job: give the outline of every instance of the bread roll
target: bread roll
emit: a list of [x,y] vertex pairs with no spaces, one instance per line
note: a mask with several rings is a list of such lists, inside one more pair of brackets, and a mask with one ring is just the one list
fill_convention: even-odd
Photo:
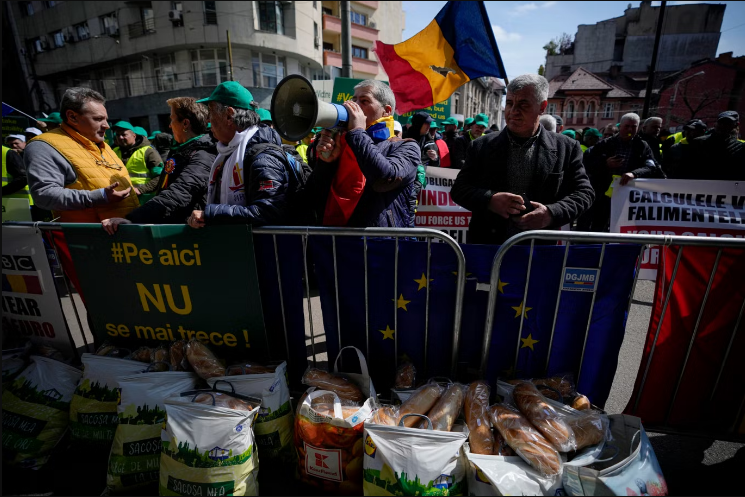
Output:
[[398,367],[395,380],[395,389],[410,389],[415,386],[415,382],[416,370],[413,364],[409,362],[406,362]]
[[604,439],[608,423],[607,417],[597,412],[591,411],[580,415],[567,417],[567,423],[574,435],[576,442],[576,450],[577,450],[600,443]]
[[331,391],[337,394],[340,399],[344,399],[356,402],[364,402],[365,398],[360,389],[353,383],[346,379],[316,368],[309,368],[303,376],[302,383],[311,386],[317,387],[318,389]]
[[[431,421],[433,430],[440,431],[450,431],[463,406],[464,398],[464,386],[456,383],[447,388],[438,401],[427,414]],[[426,428],[428,424],[423,420],[422,428]]]
[[518,408],[528,419],[546,438],[559,452],[567,452],[575,449],[576,445],[572,432],[564,420],[546,400],[544,396],[538,391],[535,385],[529,382],[523,382],[515,386],[513,393],[513,398]]
[[571,407],[577,410],[591,410],[591,404],[588,398],[584,395],[578,394],[573,401]]
[[224,367],[213,354],[210,349],[196,339],[192,339],[187,346],[186,354],[189,363],[194,370],[201,378],[206,379],[214,377],[219,377],[224,375]]
[[184,340],[180,340],[173,343],[170,348],[170,355],[171,371],[189,371],[192,369],[186,357],[186,352],[187,342]]
[[396,421],[398,417],[398,412],[394,407],[388,406],[383,406],[385,407],[378,408],[373,415],[370,421],[371,423],[381,425],[396,426]]
[[488,406],[490,394],[490,388],[488,383],[484,381],[477,381],[470,384],[467,389],[465,396],[464,414],[469,430],[469,443],[471,452],[477,454],[493,454],[495,444],[495,440],[491,428],[488,412]]
[[133,352],[130,358],[133,360],[141,362],[148,363],[152,362],[152,349],[143,346]]
[[163,362],[170,363],[170,355],[169,348],[162,345],[158,347],[153,351],[153,362]]
[[[399,415],[396,421],[397,426],[402,417],[408,414],[427,414],[440,398],[442,391],[442,387],[435,383],[428,383],[420,388],[402,404],[399,410]],[[411,428],[418,424],[421,418],[413,416],[404,419],[404,426]]]
[[572,397],[576,393],[572,382],[568,378],[557,376],[543,379],[533,379],[532,382],[536,385],[546,385],[556,390],[564,397]]
[[551,476],[559,474],[561,470],[561,460],[558,452],[527,419],[518,411],[506,406],[498,404],[490,408],[491,421],[494,426],[510,447],[524,460],[540,473],[546,476]]

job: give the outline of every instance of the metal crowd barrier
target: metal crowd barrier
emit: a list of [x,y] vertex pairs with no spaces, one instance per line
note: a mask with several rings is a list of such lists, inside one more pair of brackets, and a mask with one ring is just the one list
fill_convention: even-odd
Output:
[[[557,241],[565,242],[565,250],[562,268],[563,275],[570,246],[578,242],[586,244],[603,244],[597,269],[599,279],[607,244],[632,244],[641,245],[641,252],[636,265],[634,279],[627,305],[627,316],[630,309],[639,274],[643,251],[650,246],[680,246],[669,284],[665,294],[659,322],[656,329],[654,338],[634,404],[634,411],[637,410],[644,388],[674,284],[681,256],[685,247],[707,247],[719,249],[708,282],[697,319],[667,412],[665,424],[669,421],[670,414],[676,399],[697,334],[699,326],[723,249],[745,249],[745,239],[658,235],[646,235],[538,230],[518,234],[512,237],[501,246],[495,256],[492,266],[480,369],[481,376],[485,375],[488,362],[498,293],[498,284],[502,263],[507,252],[514,246],[521,243],[530,242],[530,249],[523,300],[527,298],[533,254],[536,240]],[[713,399],[735,339],[738,327],[742,321],[745,304],[745,299],[741,307],[710,397]],[[595,302],[597,287],[593,291],[593,296],[584,337],[579,369],[575,383],[579,383]],[[546,364],[544,372],[548,371],[562,290],[562,281],[560,281],[549,344]],[[516,369],[518,358],[525,314],[521,314],[515,356],[511,371]]]

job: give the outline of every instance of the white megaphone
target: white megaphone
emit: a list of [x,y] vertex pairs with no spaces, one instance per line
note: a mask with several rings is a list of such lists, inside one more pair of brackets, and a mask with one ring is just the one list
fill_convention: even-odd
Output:
[[331,104],[319,101],[310,81],[300,75],[293,74],[284,78],[276,87],[271,100],[271,112],[275,130],[285,139],[289,141],[299,141],[310,133],[314,127],[346,129],[348,124],[348,112],[344,106],[336,104]]

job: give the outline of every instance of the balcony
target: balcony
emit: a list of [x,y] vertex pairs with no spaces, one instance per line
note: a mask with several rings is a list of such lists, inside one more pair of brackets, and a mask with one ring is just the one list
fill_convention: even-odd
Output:
[[[372,42],[378,40],[378,36],[379,30],[374,28],[353,23],[351,24],[352,30],[351,37]],[[323,31],[328,33],[337,34],[341,34],[341,18],[326,14],[323,14]]]
[[[352,68],[354,72],[359,72],[367,74],[376,75],[378,74],[378,62],[374,60],[365,59],[353,57],[352,64]],[[325,50],[322,64],[342,68],[342,58],[340,53],[328,50]]]
[[377,11],[379,2],[377,1],[355,1],[352,3],[360,4],[368,7]]
[[154,18],[150,18],[142,21],[139,21],[128,25],[128,34],[129,38],[134,38],[157,32],[156,31],[155,28]]

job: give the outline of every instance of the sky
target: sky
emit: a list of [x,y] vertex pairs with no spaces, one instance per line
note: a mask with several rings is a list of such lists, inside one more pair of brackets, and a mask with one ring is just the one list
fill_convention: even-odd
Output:
[[[593,24],[606,19],[622,16],[629,3],[634,7],[639,7],[640,1],[533,1],[486,1],[486,7],[508,78],[527,73],[536,73],[540,65],[544,64],[546,52],[541,48],[549,41],[565,32],[575,36],[579,24]],[[717,55],[732,51],[734,56],[745,56],[745,2],[736,1],[714,2],[680,1],[669,1],[667,5],[674,5],[698,3],[722,3],[726,6]],[[446,1],[403,1],[403,8],[406,14],[406,28],[403,34],[403,40],[410,38],[428,25]],[[653,2],[654,7],[661,3]]]

